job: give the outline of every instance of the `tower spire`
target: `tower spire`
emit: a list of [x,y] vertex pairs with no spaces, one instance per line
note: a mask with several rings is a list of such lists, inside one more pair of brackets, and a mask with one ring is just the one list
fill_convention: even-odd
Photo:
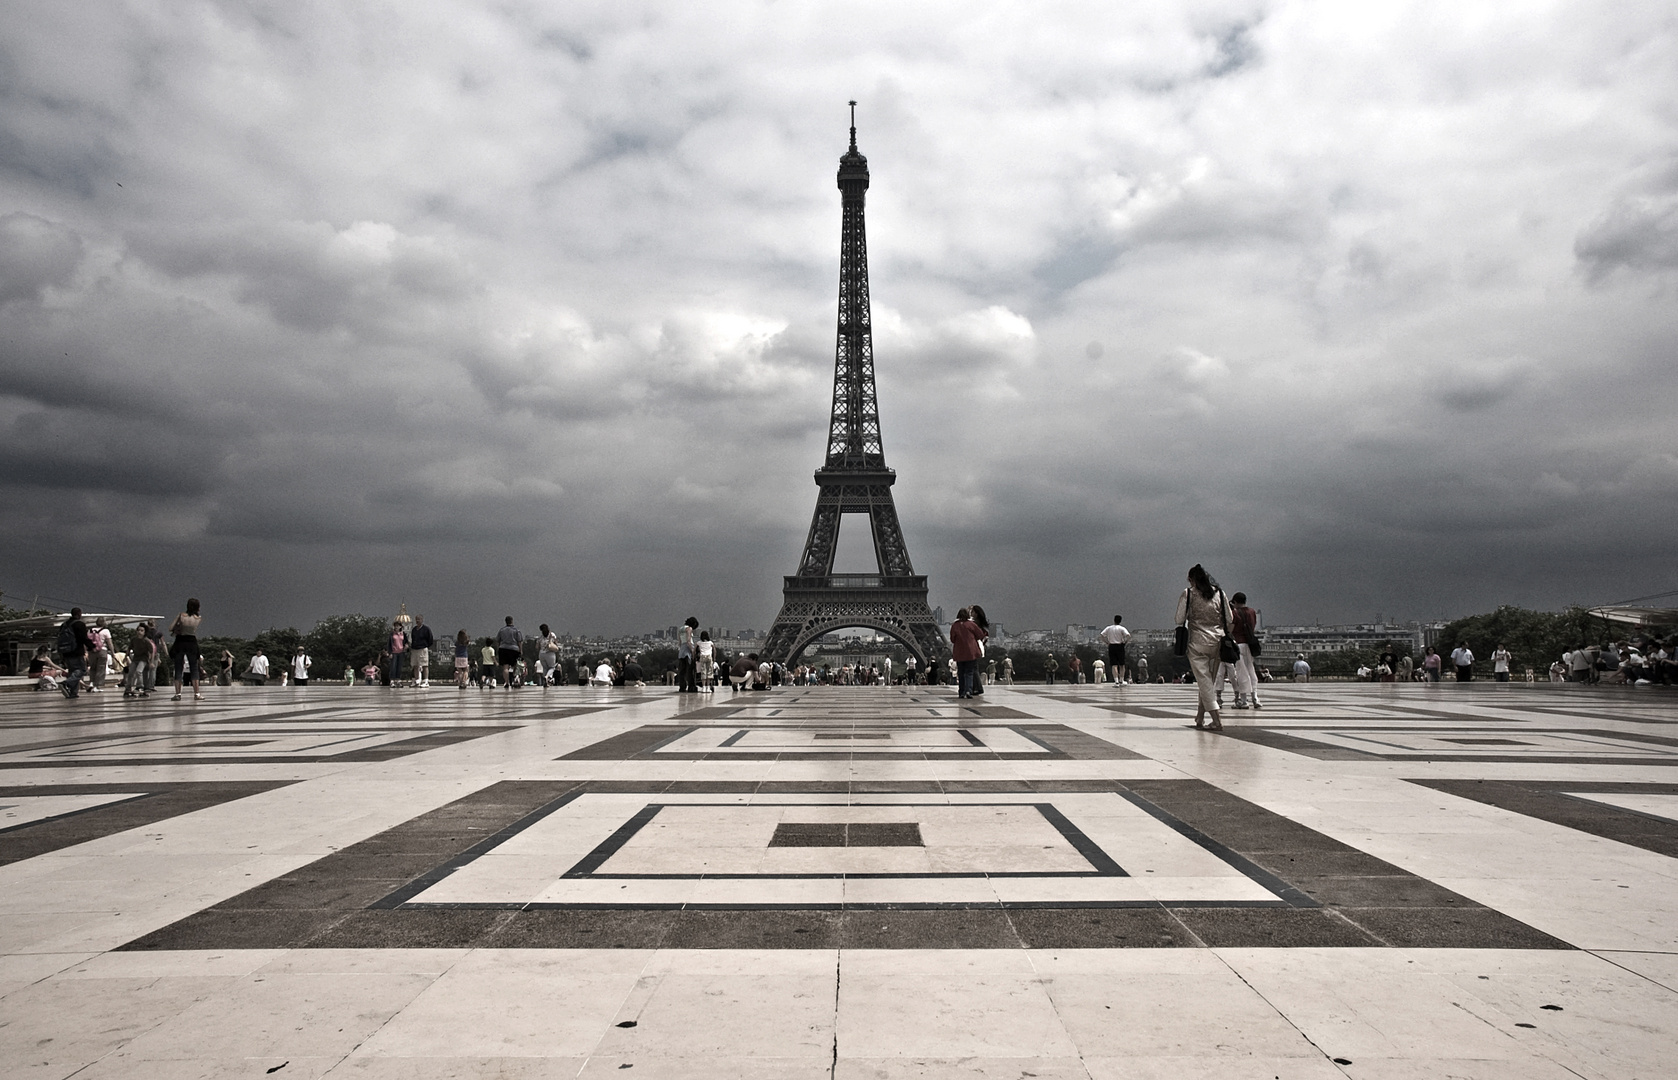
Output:
[[[839,290],[832,411],[825,460],[814,476],[820,492],[797,573],[785,578],[783,607],[764,645],[765,657],[791,664],[814,639],[836,628],[867,626],[889,633],[925,662],[946,648],[927,603],[926,576],[915,574],[896,513],[892,492],[896,474],[886,466],[881,437],[874,367],[864,202],[870,181],[867,159],[857,149],[854,117],[855,101],[851,101],[850,144],[838,163],[837,184],[842,196]],[[834,573],[840,522],[846,515],[868,518],[877,564],[874,574]]]

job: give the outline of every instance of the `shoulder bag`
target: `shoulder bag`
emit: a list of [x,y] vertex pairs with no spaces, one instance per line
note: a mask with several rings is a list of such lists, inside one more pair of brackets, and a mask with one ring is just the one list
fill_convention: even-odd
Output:
[[1222,629],[1222,636],[1219,643],[1220,662],[1234,664],[1239,661],[1239,652],[1237,644],[1229,634],[1226,609],[1227,602],[1220,589],[1215,593],[1214,601],[1217,605],[1220,616],[1220,622]]
[[1176,656],[1182,656],[1186,655],[1189,634],[1188,623],[1190,616],[1192,602],[1187,587],[1184,591],[1184,623],[1175,628],[1173,651]]

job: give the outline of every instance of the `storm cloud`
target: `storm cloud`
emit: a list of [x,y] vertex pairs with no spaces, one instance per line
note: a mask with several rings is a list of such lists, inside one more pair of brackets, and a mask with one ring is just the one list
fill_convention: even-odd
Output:
[[507,613],[570,630],[634,631],[698,614],[705,625],[767,626],[809,526],[831,392],[839,214],[834,178],[852,97],[872,175],[868,222],[883,437],[912,558],[946,608],[977,600],[1010,629],[1106,619],[1163,626],[1187,564],[1200,560],[1280,622],[1449,617],[1502,604],[1599,603],[1670,588],[1669,531],[1678,509],[1678,113],[1678,22],[1670,5],[1416,3],[1393,7],[1216,0],[1128,5],[922,4],[130,3],[10,3],[0,18],[0,589],[107,609],[167,611],[200,595],[218,633],[410,605],[444,627],[486,628]]

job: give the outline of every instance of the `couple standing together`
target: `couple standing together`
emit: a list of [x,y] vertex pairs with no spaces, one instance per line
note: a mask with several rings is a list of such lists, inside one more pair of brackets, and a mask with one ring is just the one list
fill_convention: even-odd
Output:
[[958,682],[958,698],[983,696],[983,685],[979,673],[979,664],[984,655],[984,642],[988,637],[988,620],[981,606],[973,605],[960,609],[950,631],[952,658],[956,661]]
[[1194,727],[1222,731],[1219,697],[1223,664],[1233,666],[1238,707],[1259,707],[1256,694],[1257,680],[1252,658],[1257,616],[1246,604],[1245,593],[1234,594],[1234,605],[1199,563],[1188,570],[1187,586],[1179,599],[1175,621],[1180,631],[1177,651],[1188,659],[1198,697]]

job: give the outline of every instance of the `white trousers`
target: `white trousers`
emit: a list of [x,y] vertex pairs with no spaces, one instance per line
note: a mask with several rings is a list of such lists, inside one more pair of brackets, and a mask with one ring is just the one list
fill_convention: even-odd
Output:
[[1239,658],[1235,668],[1234,678],[1237,701],[1252,704],[1257,702],[1256,693],[1258,682],[1255,665],[1250,650],[1250,646],[1244,643],[1238,643]]

